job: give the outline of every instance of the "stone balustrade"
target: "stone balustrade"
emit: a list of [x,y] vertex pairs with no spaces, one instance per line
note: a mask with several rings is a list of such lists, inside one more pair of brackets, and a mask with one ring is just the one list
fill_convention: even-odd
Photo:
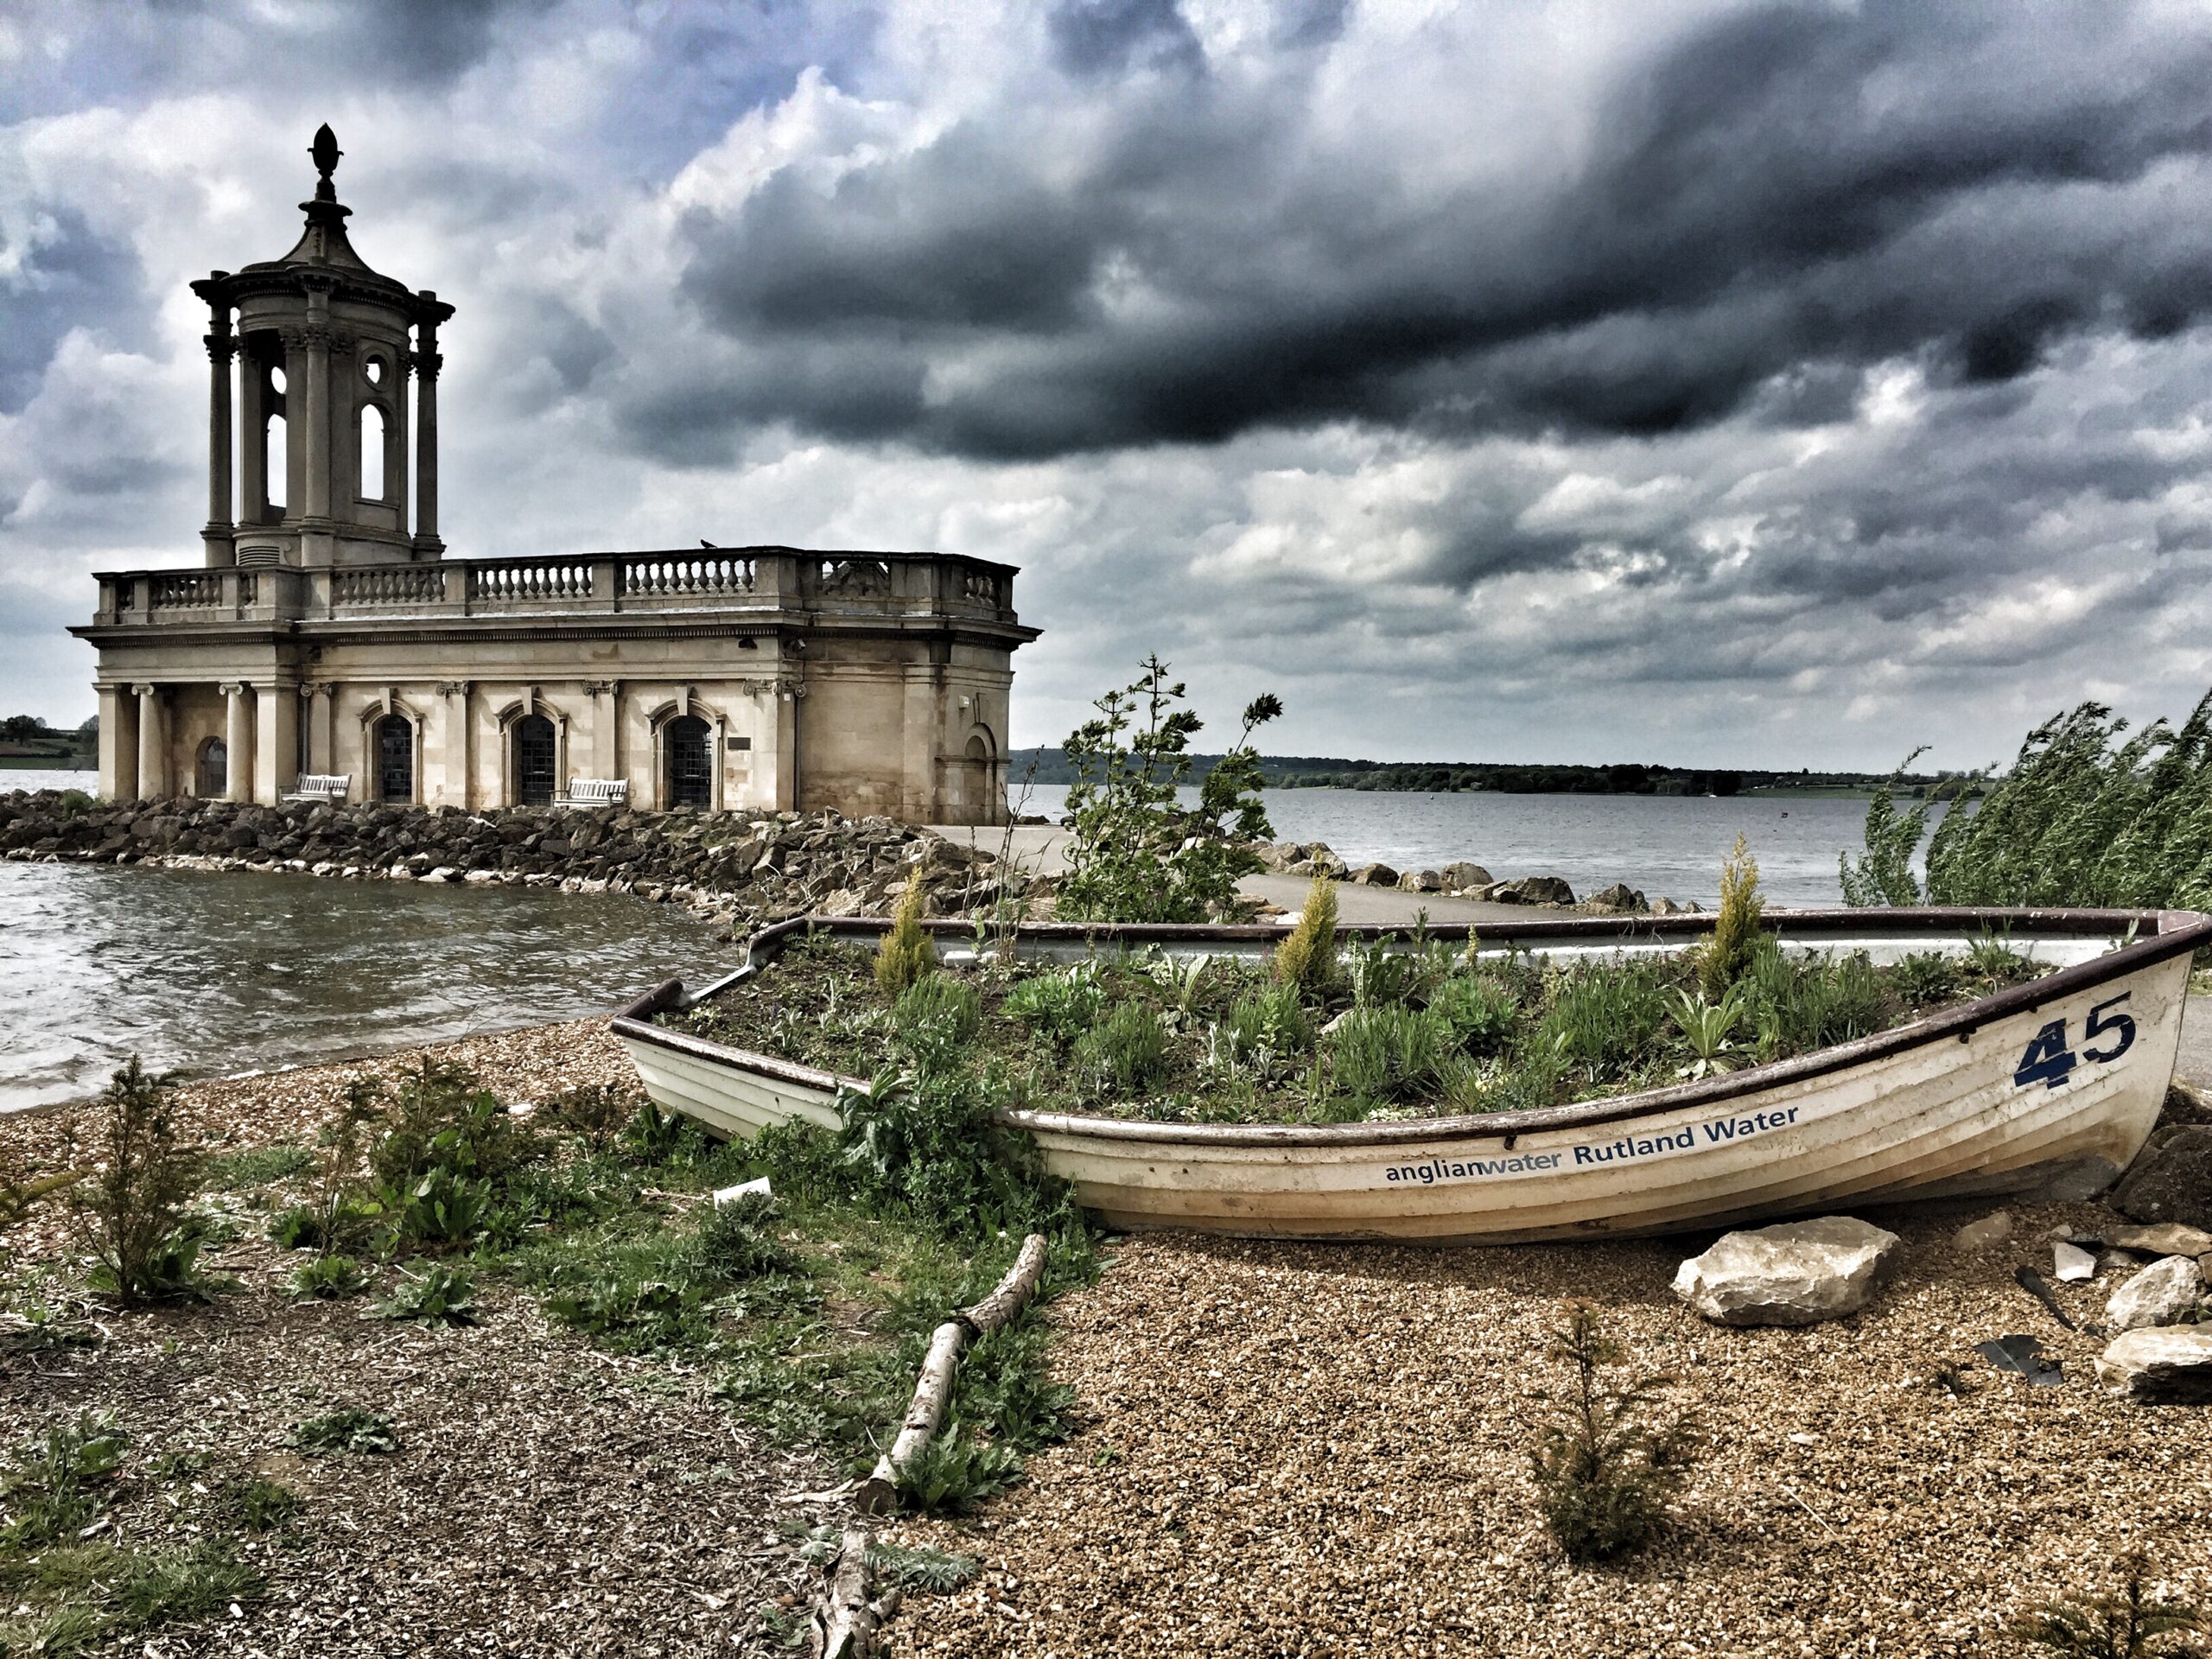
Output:
[[770,548],[389,563],[308,569],[278,566],[102,573],[98,623],[103,626],[204,626],[226,621],[259,623],[416,614],[429,617],[741,610],[798,611],[817,614],[964,615],[1012,622],[1010,568],[957,556],[931,554],[819,553]]

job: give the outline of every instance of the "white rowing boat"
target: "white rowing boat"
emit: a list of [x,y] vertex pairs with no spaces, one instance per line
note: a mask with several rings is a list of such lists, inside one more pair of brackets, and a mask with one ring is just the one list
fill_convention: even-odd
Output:
[[[1179,1228],[1238,1236],[1474,1243],[1660,1232],[1885,1200],[1999,1193],[2082,1198],[2104,1190],[2136,1155],[2155,1122],[2173,1072],[2193,950],[2212,943],[2212,919],[2188,912],[1916,910],[1770,912],[1767,923],[1791,950],[1866,950],[1878,963],[1910,950],[1956,950],[1994,928],[2056,971],[1904,1027],[1804,1056],[1688,1084],[1536,1111],[1329,1125],[1193,1125],[1033,1111],[1007,1114],[1107,1225],[1122,1229]],[[613,1024],[653,1099],[722,1135],[750,1136],[767,1124],[795,1119],[836,1128],[836,1096],[858,1082],[657,1026],[654,1015],[689,1003],[673,980],[624,1011]],[[1483,925],[1482,940],[1554,957],[1681,950],[1710,927],[1711,917],[1548,919]],[[1277,927],[1046,926],[1016,930],[1018,953],[1063,958],[1143,945],[1176,955],[1258,956],[1282,936]],[[784,924],[754,938],[747,967],[701,995],[770,967],[783,940],[805,927],[866,941],[887,925],[864,918]],[[968,923],[936,924],[942,949],[975,938]],[[1466,928],[1437,927],[1430,938],[1464,938]],[[1354,938],[1388,930],[1344,928]]]

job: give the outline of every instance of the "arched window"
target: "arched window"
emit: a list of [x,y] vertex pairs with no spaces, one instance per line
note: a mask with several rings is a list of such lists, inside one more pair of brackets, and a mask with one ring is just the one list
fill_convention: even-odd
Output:
[[387,802],[412,802],[415,791],[413,728],[409,719],[396,714],[385,715],[375,726],[375,744],[378,799]]
[[698,715],[686,715],[670,721],[664,732],[669,804],[709,809],[713,804],[711,732],[707,721]]
[[512,729],[516,799],[518,804],[528,806],[550,805],[556,791],[556,746],[554,723],[544,715],[533,714],[516,721]]
[[287,507],[288,462],[287,423],[284,416],[280,413],[269,416],[264,443],[264,496],[267,505],[279,518]]
[[387,493],[385,474],[386,427],[384,411],[375,404],[365,404],[360,410],[359,496],[367,500],[382,500]]
[[226,743],[221,737],[210,737],[200,746],[195,772],[194,795],[200,799],[217,799],[226,796],[228,785],[228,769]]

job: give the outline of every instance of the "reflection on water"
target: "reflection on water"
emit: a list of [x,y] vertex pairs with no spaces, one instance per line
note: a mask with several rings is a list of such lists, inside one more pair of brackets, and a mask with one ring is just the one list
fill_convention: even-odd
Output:
[[608,1010],[671,972],[693,979],[735,960],[740,947],[715,942],[712,928],[687,912],[613,895],[565,895],[555,891],[64,865],[0,863],[0,1110],[85,1096],[134,1049],[150,1067],[204,1075],[300,1064]]

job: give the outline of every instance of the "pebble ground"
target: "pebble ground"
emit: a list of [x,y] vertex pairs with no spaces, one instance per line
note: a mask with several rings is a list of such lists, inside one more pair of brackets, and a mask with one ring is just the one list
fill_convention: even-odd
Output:
[[[1678,1262],[1711,1239],[1439,1251],[1139,1236],[1118,1242],[1100,1283],[1058,1302],[1057,1372],[1078,1388],[1084,1431],[1030,1464],[1030,1481],[967,1523],[906,1522],[896,1534],[980,1554],[987,1572],[960,1593],[910,1600],[887,1643],[894,1656],[1528,1656],[1975,1655],[2024,1652],[2006,1628],[2036,1602],[2094,1584],[2121,1550],[2145,1548],[2171,1590],[2212,1605],[2212,1420],[2200,1410],[2131,1406],[2094,1387],[2095,1338],[2067,1332],[2013,1282],[2016,1264],[2049,1262],[2048,1231],[2101,1213],[2070,1206],[2019,1211],[2012,1244],[1977,1255],[1955,1250],[1949,1235],[1988,1207],[1866,1211],[1904,1236],[1901,1266],[1870,1313],[1814,1329],[1721,1330],[1696,1319],[1667,1288]],[[1573,1567],[1548,1538],[1535,1504],[1528,1450],[1567,1374],[1541,1357],[1569,1298],[1594,1301],[1638,1370],[1676,1377],[1670,1396],[1703,1425],[1704,1451],[1664,1543],[1618,1567]],[[1973,1343],[2012,1332],[2033,1334],[2065,1363],[2065,1386],[2034,1390],[1978,1358]],[[2115,1273],[2057,1292],[2078,1321],[2097,1319]],[[1945,1362],[1960,1367],[1956,1394],[1935,1376]]]

